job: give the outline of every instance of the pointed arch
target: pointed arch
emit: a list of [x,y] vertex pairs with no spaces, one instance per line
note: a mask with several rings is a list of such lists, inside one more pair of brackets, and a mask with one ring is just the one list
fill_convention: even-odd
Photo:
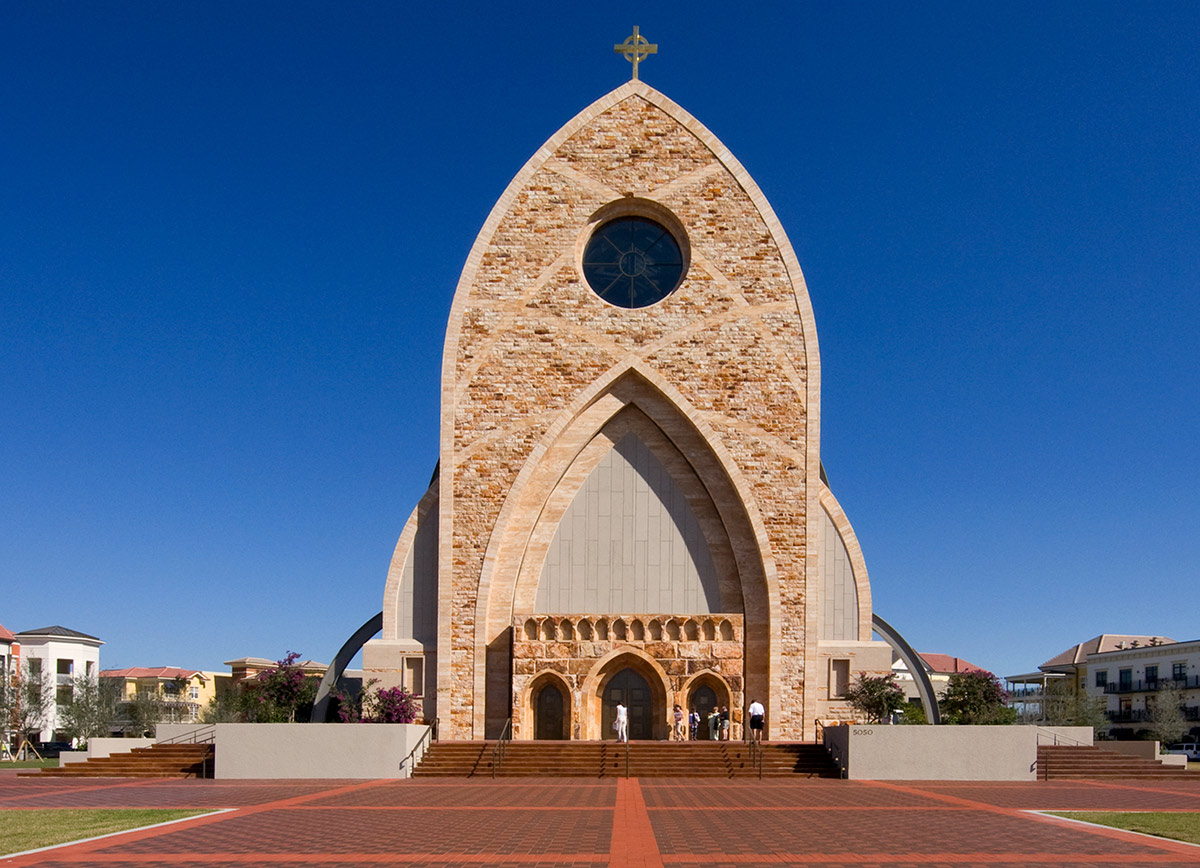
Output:
[[[705,433],[701,416],[665,383],[651,382],[652,373],[633,367],[596,386],[569,411],[534,448],[508,494],[490,536],[476,600],[475,731],[497,733],[510,713],[498,688],[489,693],[487,673],[507,670],[507,645],[503,642],[515,615],[534,611],[537,581],[557,520],[610,444],[601,443],[588,452],[607,425],[626,410],[628,421],[619,424],[644,425],[648,436],[665,439],[689,465],[705,494],[688,501],[707,517],[705,531],[714,530],[710,539],[739,540],[739,546],[728,545],[727,569],[721,569],[721,595],[734,612],[742,612],[748,622],[763,626],[745,636],[746,679],[760,695],[771,696],[772,671],[779,665],[781,622],[770,614],[778,610],[779,594],[771,546],[750,485],[714,433]],[[496,704],[488,708],[489,695]]]

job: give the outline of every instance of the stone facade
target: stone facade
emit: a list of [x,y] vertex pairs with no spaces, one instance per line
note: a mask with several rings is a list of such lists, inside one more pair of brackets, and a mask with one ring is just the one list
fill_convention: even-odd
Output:
[[[687,677],[705,669],[725,680],[735,709],[754,697],[766,703],[771,737],[809,738],[829,696],[820,696],[820,536],[830,502],[837,508],[839,535],[850,528],[819,477],[820,367],[812,308],[795,254],[771,208],[748,174],[716,138],[679,106],[641,82],[632,81],[597,101],[565,126],[530,159],[499,200],[469,255],[452,305],[443,358],[440,472],[424,503],[437,503],[437,602],[436,705],[444,736],[459,738],[496,737],[510,716],[520,737],[529,737],[529,689],[542,672],[556,672],[572,694],[572,737],[600,737],[596,705],[603,682],[625,663],[663,672],[662,702],[683,697]],[[544,639],[540,631],[549,614],[552,622],[651,624],[703,623],[697,613],[538,613],[537,584],[557,522],[607,449],[632,430],[678,475],[719,564],[723,615],[702,616],[730,626],[736,639]],[[582,252],[594,227],[621,215],[640,215],[672,228],[683,250],[686,272],[678,288],[656,304],[634,310],[610,305],[593,292],[582,275]],[[850,543],[859,631],[848,640],[869,644],[871,611],[866,572],[855,539]],[[415,513],[394,560],[384,604],[394,606],[415,533]],[[363,666],[385,676],[388,668],[368,644]],[[403,636],[385,635],[376,646],[395,645]]]

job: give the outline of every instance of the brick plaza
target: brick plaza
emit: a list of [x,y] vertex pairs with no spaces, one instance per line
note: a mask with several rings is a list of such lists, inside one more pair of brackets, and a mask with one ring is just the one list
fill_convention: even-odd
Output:
[[1169,783],[1068,781],[1027,783],[885,782],[820,780],[747,782],[704,779],[561,779],[410,781],[41,780],[0,775],[0,810],[81,807],[191,807],[229,810],[176,824],[66,846],[0,862],[3,866],[234,866],[404,865],[418,868],[466,865],[587,868],[603,866],[677,866],[818,865],[840,868],[855,866],[1123,866],[1200,865],[1200,847],[1046,817],[1032,812],[1056,810],[1200,811],[1200,778]]

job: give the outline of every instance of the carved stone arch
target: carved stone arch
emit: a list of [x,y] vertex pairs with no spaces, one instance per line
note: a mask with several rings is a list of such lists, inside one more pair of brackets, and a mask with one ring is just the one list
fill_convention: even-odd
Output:
[[558,672],[544,671],[539,673],[532,679],[520,698],[520,706],[523,725],[521,731],[530,734],[526,737],[547,737],[537,732],[536,718],[538,697],[543,689],[557,689],[562,697],[563,710],[562,719],[562,733],[556,737],[566,740],[570,738],[571,726],[573,718],[574,704],[570,687],[566,681]]
[[673,703],[669,677],[660,663],[636,646],[623,645],[615,648],[595,662],[583,680],[580,693],[581,739],[598,739],[603,737],[600,724],[603,691],[609,680],[626,667],[632,668],[645,679],[652,692],[654,705],[662,712],[654,719],[654,738],[666,740],[670,731],[669,711]]
[[[828,516],[840,537],[848,556],[856,590],[858,614],[858,634],[856,638],[860,641],[870,641],[874,630],[872,617],[873,611],[869,578],[861,546],[849,520],[837,499],[826,485],[822,484],[820,488],[819,502],[821,507]],[[823,581],[818,583],[818,587],[823,587]]]
[[716,576],[719,600],[710,601],[711,607],[719,611],[742,612],[744,603],[739,568],[726,524],[714,501],[713,495],[695,471],[698,457],[685,455],[663,430],[643,412],[636,402],[630,402],[614,414],[578,451],[545,500],[527,543],[521,564],[513,603],[514,611],[537,611],[536,598],[547,552],[564,516],[599,463],[613,452],[628,434],[634,434],[660,463],[683,493],[703,536]]
[[524,624],[524,636],[527,641],[537,641],[539,633],[537,621],[532,618],[528,618]]
[[[688,461],[706,491],[726,539],[740,541],[729,549],[735,567],[723,575],[722,593],[741,594],[741,607],[730,607],[763,628],[745,638],[746,677],[758,694],[777,701],[769,686],[780,659],[781,623],[770,614],[778,609],[780,598],[772,547],[751,486],[716,433],[682,395],[654,371],[635,364],[610,371],[586,389],[534,447],[504,503],[489,539],[476,601],[475,732],[497,733],[508,713],[507,690],[488,681],[487,671],[498,673],[490,678],[499,684],[508,665],[508,632],[515,612],[531,612],[545,547],[531,552],[534,532],[547,508],[546,492],[561,488],[568,471],[581,474],[573,481],[575,491],[586,477],[576,460],[610,420],[628,408],[636,408],[629,418],[645,417]],[[440,635],[450,635],[450,624],[443,620]],[[553,531],[552,523],[546,522],[545,545]],[[570,503],[564,487],[562,500]]]
[[566,641],[573,641],[575,638],[575,631],[571,621],[565,618],[560,622],[559,629],[559,635],[561,640]]
[[578,636],[580,640],[589,641],[593,639],[593,629],[590,620],[587,618],[580,618],[578,625]]
[[609,624],[606,618],[598,618],[595,624],[595,637],[597,640],[604,641],[608,640],[609,636]]
[[683,636],[686,641],[699,641],[699,626],[694,619],[688,618],[683,625]]
[[[718,705],[724,705],[729,707],[732,719],[735,708],[739,707],[742,697],[733,691],[728,681],[719,673],[712,669],[704,669],[688,678],[681,687],[676,700],[688,712],[692,711],[691,700],[693,692],[702,685],[706,685],[712,688],[717,700]],[[704,709],[698,709],[701,713],[701,727],[707,727],[707,717]]]
[[541,622],[541,636],[544,641],[553,641],[557,639],[557,631],[555,622],[553,618],[544,618]]
[[628,637],[627,626],[623,618],[616,618],[610,624],[610,636],[613,640],[620,641],[626,641]]
[[716,638],[716,630],[714,622],[712,618],[703,618],[701,626],[701,636],[706,641],[714,641]]
[[728,619],[722,619],[719,626],[718,633],[721,641],[732,641],[736,638],[734,627]]
[[663,637],[663,631],[662,622],[657,618],[653,618],[649,623],[647,628],[648,636],[651,641],[661,641]]
[[681,630],[679,622],[677,619],[671,618],[666,625],[666,636],[669,641],[679,641],[681,637]]
[[636,618],[631,621],[629,631],[629,639],[633,641],[645,641],[645,631],[644,626],[641,620]]

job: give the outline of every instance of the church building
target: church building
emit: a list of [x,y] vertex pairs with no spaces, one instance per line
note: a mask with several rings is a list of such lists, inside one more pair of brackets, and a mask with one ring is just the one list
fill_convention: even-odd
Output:
[[442,739],[497,738],[510,723],[513,739],[612,739],[615,705],[626,704],[632,739],[667,739],[674,705],[703,713],[727,705],[738,723],[752,700],[764,703],[768,739],[815,739],[817,721],[852,716],[842,697],[855,675],[890,671],[890,647],[872,639],[872,606],[867,572],[856,534],[824,478],[820,454],[821,370],[814,313],[796,255],[764,194],[725,146],[687,111],[637,78],[587,106],[540,148],[510,183],[475,240],[454,293],[442,359],[440,458],[435,476],[401,532],[383,592],[383,633],[363,646],[364,675],[420,694],[427,719],[438,718]]

